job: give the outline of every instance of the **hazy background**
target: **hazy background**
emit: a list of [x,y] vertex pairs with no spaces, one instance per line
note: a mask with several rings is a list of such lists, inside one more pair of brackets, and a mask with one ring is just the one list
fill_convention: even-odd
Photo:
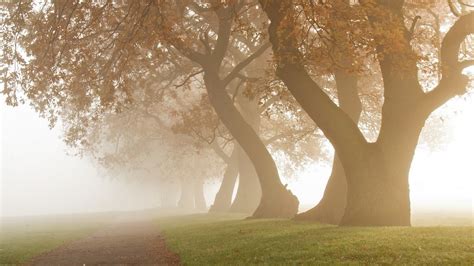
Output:
[[[66,155],[67,148],[60,139],[61,131],[58,127],[50,131],[46,120],[42,119],[28,106],[22,106],[15,108],[7,107],[1,99],[0,110],[1,133],[0,137],[1,201],[0,216],[14,216],[59,213],[88,212],[138,209],[158,207],[159,203],[157,188],[137,182],[121,182],[100,173],[89,160]],[[431,153],[422,150],[418,151],[414,161],[410,178],[413,211],[434,211],[473,212],[474,182],[474,103],[471,98],[455,100],[451,105],[457,105],[455,109],[461,110],[450,123],[454,125],[451,129],[452,140],[445,150]],[[321,197],[330,171],[329,167],[316,165],[302,174],[298,180],[284,180],[298,197],[303,208],[313,206]],[[206,199],[209,206],[217,190],[219,184],[211,181],[206,186]],[[445,110],[450,110],[449,105]]]

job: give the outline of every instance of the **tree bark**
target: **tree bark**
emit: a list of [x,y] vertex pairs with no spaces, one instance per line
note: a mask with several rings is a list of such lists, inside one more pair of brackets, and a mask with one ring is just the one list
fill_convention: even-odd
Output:
[[381,132],[376,143],[369,144],[367,148],[359,152],[353,163],[349,166],[345,166],[348,185],[347,205],[344,216],[341,221],[341,225],[387,225],[410,226],[409,172],[421,131],[428,114],[417,110],[418,107],[414,101],[403,106],[397,106],[395,111],[388,105],[384,106]]
[[[315,207],[305,212],[300,214],[295,217],[296,220],[308,220],[331,224],[339,224],[345,210],[347,197],[347,182],[343,166],[338,157],[337,152],[335,152],[332,171],[331,175],[329,179],[322,199]],[[335,70],[335,78],[338,95],[339,107],[348,114],[355,123],[358,123],[362,108],[358,92],[357,78],[355,74],[351,74],[341,69]],[[351,62],[344,62],[345,65],[349,65]]]
[[[238,150],[239,180],[239,185],[236,197],[231,207],[231,212],[252,213],[256,210],[261,198],[261,188],[256,171],[250,159],[241,146],[237,146]],[[244,119],[253,129],[258,136],[260,132],[260,115],[258,103],[255,99],[250,99],[242,93],[239,93],[236,98],[237,106],[240,113]]]
[[239,185],[236,196],[232,205],[229,212],[246,213],[252,214],[255,211],[259,204],[261,197],[261,189],[256,171],[249,158],[245,152],[239,147],[239,160],[238,164],[239,168]]
[[215,197],[214,203],[210,206],[209,212],[227,212],[231,206],[234,189],[239,172],[238,165],[238,150],[235,146],[230,157],[230,161],[226,168],[222,182],[218,192]]
[[206,209],[206,203],[204,195],[204,183],[202,179],[195,179],[193,188],[194,200],[195,209],[199,211],[205,211]]
[[259,206],[252,216],[256,218],[293,218],[297,211],[299,202],[295,196],[284,187],[280,180],[277,168],[275,163],[269,152],[255,131],[244,119],[234,105],[217,74],[212,71],[205,71],[204,75],[204,79],[210,102],[219,117],[229,131],[249,157],[253,164],[258,175],[262,190],[262,197]]

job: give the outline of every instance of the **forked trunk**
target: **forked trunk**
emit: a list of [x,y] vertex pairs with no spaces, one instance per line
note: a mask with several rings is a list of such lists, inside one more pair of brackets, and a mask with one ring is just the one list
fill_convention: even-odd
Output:
[[249,158],[241,148],[239,148],[239,185],[236,196],[232,205],[230,209],[231,212],[246,213],[250,214],[255,211],[260,201],[261,195],[261,189],[256,172]]
[[426,116],[420,115],[413,111],[414,107],[406,109],[405,113],[389,112],[388,107],[384,107],[385,116],[382,122],[382,128],[377,142],[369,144],[365,150],[358,152],[358,157],[352,162],[345,164],[347,184],[347,205],[340,225],[363,226],[410,226],[410,218],[409,172],[420,133],[423,127]]
[[220,188],[215,197],[214,203],[210,207],[209,212],[225,212],[229,211],[232,202],[232,198],[238,174],[238,151],[235,147],[230,157],[230,162],[227,166],[224,175]]

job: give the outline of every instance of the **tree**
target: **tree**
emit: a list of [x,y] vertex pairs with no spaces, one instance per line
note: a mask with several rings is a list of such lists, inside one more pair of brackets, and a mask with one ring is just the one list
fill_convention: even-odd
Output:
[[[274,76],[264,67],[268,61],[268,55],[261,56],[255,59],[239,76],[239,82],[233,86],[228,87],[229,93],[232,97],[233,102],[243,116],[259,135],[266,146],[270,148],[273,156],[277,155],[278,169],[288,177],[300,170],[309,161],[317,157],[315,128],[293,98],[275,80]],[[233,139],[219,121],[207,100],[203,98],[193,110],[182,114],[182,124],[175,128],[177,132],[193,135],[210,145],[227,165],[227,169],[220,189],[216,196],[216,200],[210,211],[225,211],[229,210],[235,212],[252,213],[258,205],[261,195],[258,178],[251,163],[240,147],[234,143]],[[232,193],[238,172],[240,172],[238,189],[235,200],[231,203]],[[238,58],[242,52],[233,50],[230,55]],[[193,82],[193,86],[199,85]]]
[[[140,92],[136,88],[147,89],[143,75],[151,72],[156,74],[165,69],[173,69],[169,62],[190,60],[194,64],[189,73],[199,67],[211,104],[221,120],[252,161],[262,187],[262,199],[254,217],[292,217],[297,211],[298,201],[281,183],[274,160],[256,133],[234,106],[225,88],[236,78],[242,69],[269,46],[257,29],[260,25],[252,14],[258,13],[255,4],[247,1],[212,1],[205,3],[197,3],[193,1],[85,2],[37,2],[18,2],[4,26],[7,31],[3,58],[9,70],[17,67],[16,71],[7,71],[4,92],[9,103],[15,104],[17,93],[20,89],[40,113],[48,118],[52,125],[67,108],[74,113],[83,113],[80,123],[87,124],[87,120],[93,120],[108,112],[121,112]],[[248,57],[234,67],[230,73],[223,73],[222,64],[231,45],[247,50]],[[251,38],[252,47],[246,47],[237,38]]]
[[[305,68],[304,55],[299,49],[300,29],[301,22],[297,16],[296,5],[291,1],[272,1],[260,0],[261,5],[269,17],[271,24],[268,29],[277,64],[277,73],[297,100],[333,145],[345,170],[348,187],[347,192],[347,203],[341,225],[410,225],[410,205],[408,183],[408,173],[420,132],[429,114],[448,100],[465,92],[468,78],[461,73],[464,67],[474,64],[472,60],[458,61],[459,49],[466,36],[474,32],[474,12],[461,16],[448,31],[443,39],[441,51],[442,78],[436,88],[428,92],[423,91],[418,78],[417,58],[410,43],[412,34],[406,27],[403,15],[403,1],[361,1],[361,5],[349,6],[355,14],[363,14],[357,19],[353,19],[341,24],[356,30],[347,32],[357,37],[360,32],[371,37],[368,47],[374,49],[382,73],[385,99],[382,112],[382,123],[377,142],[369,143],[352,119],[326,95],[319,85],[310,76]],[[311,3],[301,8],[311,8],[328,4]],[[312,19],[325,14],[316,12]],[[367,22],[367,28],[362,22]]]

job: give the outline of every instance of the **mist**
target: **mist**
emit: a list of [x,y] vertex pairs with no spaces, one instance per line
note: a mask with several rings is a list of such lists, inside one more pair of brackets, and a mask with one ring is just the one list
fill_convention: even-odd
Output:
[[159,203],[158,189],[146,183],[132,180],[127,182],[115,179],[102,170],[88,158],[73,156],[61,139],[61,131],[59,126],[50,129],[46,120],[41,118],[28,106],[22,106],[17,108],[7,107],[3,102],[0,108],[1,120],[1,212],[1,216],[15,216],[44,215],[48,214],[136,210],[157,207]]
[[31,265],[332,265],[346,264],[433,265],[473,264],[474,185],[474,3],[469,0],[375,0],[315,1],[284,0],[88,1],[0,0],[0,264]]
[[[7,106],[2,102],[0,107],[1,119],[1,198],[1,216],[21,216],[138,210],[157,208],[161,206],[159,184],[145,181],[117,179],[90,159],[75,156],[62,140],[60,126],[50,129],[46,120],[40,117],[27,105],[14,108]],[[474,128],[469,122],[474,115],[474,106],[468,102],[461,111],[445,123],[455,123],[449,134],[452,138],[443,150],[431,151],[419,148],[415,157],[410,177],[410,182],[413,214],[430,212],[435,213],[452,213],[470,215],[474,210],[472,189],[474,180],[472,176],[474,169],[469,154],[474,148]],[[284,181],[301,201],[300,212],[308,209],[322,198],[325,186],[331,171],[330,165],[315,164],[299,174],[298,179],[285,178]],[[219,178],[207,182],[205,186],[205,198],[208,207],[211,203],[219,187]]]

